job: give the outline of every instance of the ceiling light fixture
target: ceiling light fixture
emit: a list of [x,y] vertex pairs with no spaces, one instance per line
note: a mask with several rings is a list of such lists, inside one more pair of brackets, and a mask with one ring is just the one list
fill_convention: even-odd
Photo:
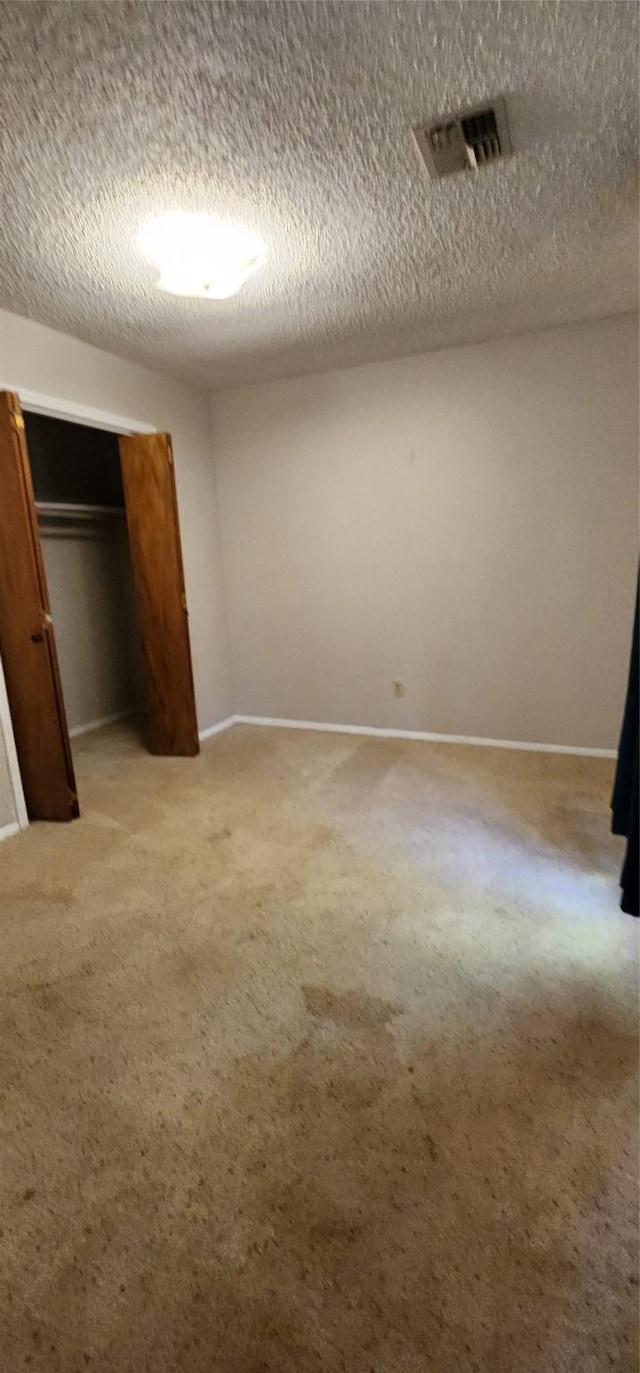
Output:
[[190,297],[225,299],[237,293],[265,255],[265,245],[257,235],[242,225],[220,221],[212,217],[176,211],[164,214],[147,222],[137,236],[138,245],[144,254],[160,268],[159,288],[172,294]]

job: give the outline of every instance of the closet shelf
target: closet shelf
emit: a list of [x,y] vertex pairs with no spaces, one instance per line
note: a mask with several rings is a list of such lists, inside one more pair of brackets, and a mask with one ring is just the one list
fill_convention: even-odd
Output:
[[123,508],[73,503],[36,501],[35,506],[42,537],[48,539],[111,539],[117,530],[119,521],[124,518],[125,512]]
[[75,520],[86,522],[91,521],[103,522],[123,517],[125,513],[124,508],[93,505],[86,505],[71,503],[50,502],[36,501],[35,506],[37,514],[42,521],[62,521],[67,522]]

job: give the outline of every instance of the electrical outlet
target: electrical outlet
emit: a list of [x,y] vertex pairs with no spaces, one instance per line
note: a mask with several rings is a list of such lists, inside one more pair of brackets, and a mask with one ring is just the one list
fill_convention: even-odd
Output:
[[403,697],[405,693],[404,683],[400,680],[392,680],[392,686],[393,696],[397,698]]

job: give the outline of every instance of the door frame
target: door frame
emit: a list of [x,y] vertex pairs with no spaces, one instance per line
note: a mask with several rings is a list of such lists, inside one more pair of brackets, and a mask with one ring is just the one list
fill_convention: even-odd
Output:
[[124,417],[76,402],[48,395],[1,380],[0,390],[8,390],[17,394],[22,408],[44,415],[122,434],[133,433],[151,433],[158,432],[157,425],[135,419]]
[[[145,434],[158,432],[158,426],[144,421],[121,416],[73,401],[44,394],[8,381],[0,381],[0,389],[16,393],[22,408],[32,412],[120,434]],[[29,826],[21,774],[16,753],[12,723],[4,686],[4,677],[0,672],[0,730],[4,735],[17,820],[16,828],[22,830]],[[0,831],[0,839],[15,832],[13,825],[6,831]]]

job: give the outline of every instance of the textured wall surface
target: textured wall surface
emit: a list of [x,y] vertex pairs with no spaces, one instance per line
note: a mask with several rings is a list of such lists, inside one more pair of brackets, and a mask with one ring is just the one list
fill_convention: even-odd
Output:
[[[636,308],[637,294],[637,6],[631,3],[276,3],[3,3],[0,45],[0,132],[4,185],[0,247],[0,304],[132,359],[214,388],[391,356]],[[149,216],[176,206],[243,220],[260,231],[268,245],[268,261],[236,298],[219,304],[163,296],[135,244],[136,231]],[[505,91],[516,153],[508,164],[431,184],[412,144],[411,125]]]
[[[628,316],[413,358],[214,395],[213,408],[236,709],[241,713],[591,747],[616,747],[628,664],[637,561],[638,318]],[[405,699],[392,698],[392,679],[405,682]]]
[[172,434],[186,587],[190,616],[190,631],[199,727],[204,729],[230,714],[231,702],[226,625],[224,609],[215,474],[212,458],[208,398],[198,391],[30,321],[0,311],[0,386],[20,387],[146,423]]

